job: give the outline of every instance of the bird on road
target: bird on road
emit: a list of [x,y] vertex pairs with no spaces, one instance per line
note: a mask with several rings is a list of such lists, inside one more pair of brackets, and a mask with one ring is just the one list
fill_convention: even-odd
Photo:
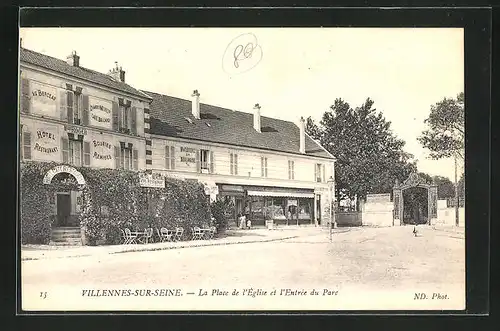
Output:
[[416,226],[414,226],[413,233],[416,238],[418,234],[417,228],[416,230]]

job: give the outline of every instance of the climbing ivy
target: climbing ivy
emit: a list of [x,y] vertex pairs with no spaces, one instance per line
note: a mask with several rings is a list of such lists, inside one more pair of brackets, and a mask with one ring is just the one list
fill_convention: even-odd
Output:
[[82,190],[83,204],[79,219],[80,223],[84,230],[89,245],[104,244],[116,244],[120,242],[120,229],[142,230],[148,227],[157,228],[165,227],[171,229],[178,226],[186,229],[185,234],[192,226],[199,226],[204,227],[209,225],[211,217],[209,202],[200,183],[195,183],[167,177],[165,181],[165,188],[144,188],[139,186],[139,173],[125,170],[74,167],[85,177],[86,185],[80,188],[75,181],[67,180],[57,181],[57,175],[49,186],[41,183],[46,172],[53,167],[61,164],[31,162],[21,165],[21,225],[22,243],[47,244],[50,240],[51,228],[53,224],[53,207],[49,202],[49,196],[60,190]]

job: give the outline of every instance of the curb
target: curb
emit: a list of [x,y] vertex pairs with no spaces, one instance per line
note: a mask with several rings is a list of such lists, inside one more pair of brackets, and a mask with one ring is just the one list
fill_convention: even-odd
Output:
[[300,237],[296,235],[294,236],[290,236],[270,239],[262,240],[238,241],[234,242],[216,243],[218,242],[206,243],[201,242],[198,244],[192,245],[188,245],[168,246],[162,247],[133,249],[120,251],[113,251],[105,253],[99,254],[85,254],[64,256],[52,257],[46,257],[48,258],[40,257],[29,257],[21,258],[21,261],[39,260],[52,259],[71,258],[78,257],[86,257],[98,255],[106,255],[119,254],[133,252],[157,251],[166,250],[188,248],[197,247],[218,246],[229,245],[242,244],[253,243],[270,242],[290,239]]

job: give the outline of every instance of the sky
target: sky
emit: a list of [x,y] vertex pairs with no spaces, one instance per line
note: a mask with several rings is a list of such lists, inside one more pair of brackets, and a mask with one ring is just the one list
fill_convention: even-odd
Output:
[[[390,121],[393,132],[406,142],[405,151],[414,154],[419,171],[434,175],[446,176],[454,181],[454,163],[451,158],[437,161],[428,159],[428,151],[422,148],[416,139],[426,127],[424,121],[429,115],[431,105],[447,97],[451,98],[464,90],[464,55],[463,29],[455,28],[20,28],[23,47],[64,60],[74,50],[80,57],[80,66],[106,73],[118,63],[126,72],[126,82],[136,88],[188,99],[194,89],[200,91],[200,102],[251,113],[255,103],[260,103],[262,115],[297,122],[301,116],[310,116],[318,122],[337,97],[347,101],[353,108],[362,104],[368,97],[374,100],[374,107]],[[458,176],[463,172],[463,165],[459,162]]]

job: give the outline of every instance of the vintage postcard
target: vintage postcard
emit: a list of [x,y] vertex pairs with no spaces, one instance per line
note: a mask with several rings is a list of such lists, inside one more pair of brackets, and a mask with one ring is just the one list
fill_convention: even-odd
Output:
[[20,28],[19,60],[19,143],[20,165],[21,302],[23,311],[238,311],[465,310],[464,30],[460,28]]

